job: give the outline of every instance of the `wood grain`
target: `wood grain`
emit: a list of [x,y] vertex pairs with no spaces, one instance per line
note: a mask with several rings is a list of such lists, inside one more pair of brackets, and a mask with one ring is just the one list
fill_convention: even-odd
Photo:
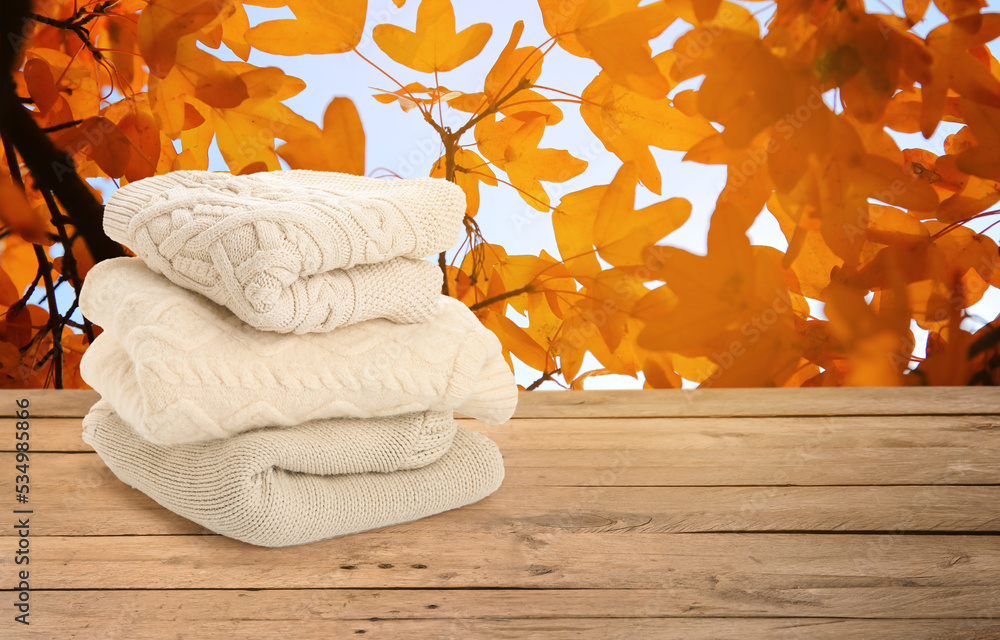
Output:
[[[1000,531],[1000,515],[982,505],[1000,504],[1000,486],[684,487],[551,486],[506,482],[496,493],[473,505],[393,527],[395,531],[538,534],[555,530],[610,533],[641,532],[652,533],[730,531],[920,531],[971,532]],[[36,454],[32,460],[32,506],[45,515],[34,530],[34,535],[127,535],[208,533],[205,529],[157,505],[151,498],[118,480],[95,454]],[[0,468],[13,468],[13,454],[0,454]],[[95,505],[94,509],[81,509],[81,505]]]
[[[276,549],[251,546],[222,536],[137,536],[33,537],[32,553],[50,566],[70,569],[41,571],[32,583],[35,589],[105,589],[356,588],[495,588],[652,589],[683,588],[755,590],[831,588],[858,589],[889,586],[979,588],[995,594],[1000,582],[1000,548],[994,536],[960,535],[769,534],[763,533],[617,535],[557,531],[542,535],[495,532],[443,536],[438,532],[400,532],[377,530],[300,546]],[[13,538],[0,538],[0,548],[10,549]]]
[[194,626],[213,622],[223,610],[234,620],[254,620],[265,616],[282,620],[319,623],[333,620],[368,621],[373,618],[417,620],[547,618],[753,617],[792,616],[804,618],[901,618],[927,619],[983,617],[998,610],[988,591],[977,587],[911,587],[896,585],[862,589],[825,587],[806,589],[767,588],[758,590],[673,588],[659,589],[359,589],[355,588],[258,590],[174,590],[38,591],[32,596],[47,620],[67,629],[85,621],[108,617],[112,623],[156,625],[173,623],[180,615]]
[[[911,417],[755,418],[729,419],[697,418],[581,419],[518,419],[497,427],[469,420],[461,423],[490,437],[501,447],[509,473],[505,483],[540,485],[630,486],[765,485],[999,484],[1000,472],[1000,419],[996,416],[919,416]],[[92,451],[81,439],[79,419],[33,419],[31,429],[31,451]],[[0,425],[0,451],[13,451],[15,421],[1,420]]]
[[699,417],[898,415],[995,414],[1000,410],[1000,387],[897,387],[893,388],[698,389],[559,391],[521,392],[516,417]]
[[[521,392],[516,417],[720,417],[787,416],[902,415],[994,414],[1000,411],[1000,388],[982,387],[903,387],[899,388],[872,388],[740,389],[545,391]],[[0,390],[0,418],[13,416],[15,398],[29,397],[32,414],[39,417],[81,417],[100,397],[93,390]]]
[[[106,640],[110,638],[142,638],[146,640],[203,640],[207,638],[239,638],[243,640],[271,640],[278,638],[324,639],[333,638],[390,638],[450,640],[518,640],[542,638],[553,640],[599,639],[604,640],[718,640],[723,637],[751,640],[912,640],[918,638],[937,638],[949,640],[986,640],[999,637],[1000,623],[976,618],[935,620],[854,620],[835,618],[588,618],[552,617],[509,619],[462,618],[439,620],[404,620],[379,618],[347,621],[338,619],[302,620],[288,617],[283,611],[268,607],[247,618],[220,620],[218,616],[192,625],[182,610],[171,622],[154,625],[143,618],[144,611],[111,611],[112,619],[84,617],[60,626],[60,638],[80,640]],[[52,640],[47,631],[29,632],[18,638]]]
[[[349,638],[738,639],[983,639],[1000,637],[1000,390],[975,388],[916,389],[764,389],[522,393],[516,418],[498,427],[463,418],[460,423],[494,438],[504,455],[507,476],[500,490],[477,504],[396,526],[282,550],[255,547],[216,535],[171,512],[118,480],[80,437],[80,418],[99,397],[93,392],[0,391],[0,467],[12,469],[16,397],[31,400],[31,628],[13,624],[10,605],[0,618],[0,637],[35,638]],[[0,558],[7,567],[17,537],[0,536]],[[13,475],[0,479],[0,494],[9,495]]]

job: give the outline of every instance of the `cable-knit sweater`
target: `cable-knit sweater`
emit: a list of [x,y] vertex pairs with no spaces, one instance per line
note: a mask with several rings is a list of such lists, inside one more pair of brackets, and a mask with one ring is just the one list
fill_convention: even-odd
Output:
[[241,320],[261,330],[302,333],[326,330],[380,316],[400,322],[419,322],[431,316],[442,281],[441,271],[422,258],[450,249],[461,235],[465,206],[464,192],[452,182],[433,178],[382,180],[340,173],[305,170],[276,171],[240,176],[219,172],[184,170],[147,178],[128,184],[111,195],[105,207],[104,229],[111,238],[129,248],[152,269],[176,283],[231,309]]
[[104,330],[83,356],[80,367],[84,380],[104,397],[126,421],[152,442],[171,444],[217,439],[258,427],[295,425],[309,420],[334,417],[375,417],[427,410],[456,410],[494,425],[509,419],[517,403],[517,387],[498,340],[459,300],[439,295],[432,317],[419,324],[398,324],[382,319],[369,320],[326,333],[282,334],[253,329],[223,307],[175,285],[146,267],[140,259],[127,257],[102,261],[89,271],[79,298],[82,314]]
[[102,399],[83,418],[83,440],[90,444],[119,479],[141,491],[166,508],[213,531],[252,544],[273,547],[296,545],[417,519],[481,500],[499,487],[504,475],[502,456],[492,440],[457,426],[450,413],[426,412],[386,418],[317,420],[291,427],[256,429],[225,439],[195,444],[164,446],[145,441]]

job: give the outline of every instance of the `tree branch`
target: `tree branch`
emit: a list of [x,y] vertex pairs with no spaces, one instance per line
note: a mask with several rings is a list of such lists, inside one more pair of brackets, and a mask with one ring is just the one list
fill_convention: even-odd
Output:
[[54,388],[63,389],[63,356],[61,344],[62,330],[62,318],[59,314],[55,297],[55,291],[51,274],[51,265],[43,248],[37,244],[33,244],[34,251],[45,284],[49,311],[49,321],[46,327],[51,330],[52,338],[52,367],[54,371]]
[[30,172],[37,188],[54,194],[83,238],[95,262],[125,255],[123,248],[103,233],[103,205],[96,200],[85,182],[76,172],[72,159],[66,152],[59,150],[37,124],[16,93],[12,73],[17,57],[17,51],[24,41],[25,23],[30,13],[30,3],[23,0],[4,0],[0,7],[0,16],[3,27],[0,66],[0,135],[16,149]]
[[469,309],[473,311],[490,305],[494,303],[508,298],[515,297],[524,293],[531,293],[534,289],[531,283],[530,283],[522,287],[499,294],[476,303],[470,306]]
[[544,382],[548,380],[553,380],[552,376],[561,372],[561,368],[557,368],[550,372],[547,371],[543,373],[544,374],[524,389],[527,391],[532,391],[542,384]]

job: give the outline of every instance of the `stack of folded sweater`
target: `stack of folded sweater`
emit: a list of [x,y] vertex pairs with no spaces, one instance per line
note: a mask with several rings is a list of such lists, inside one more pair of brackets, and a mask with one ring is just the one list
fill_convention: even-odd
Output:
[[502,458],[494,442],[455,423],[454,410],[494,425],[507,421],[516,406],[517,388],[497,340],[461,302],[440,294],[442,274],[436,265],[421,259],[451,247],[461,234],[465,200],[457,185],[431,178],[384,181],[338,173],[296,170],[239,176],[199,171],[179,171],[138,181],[119,189],[107,202],[104,224],[107,234],[137,255],[103,261],[90,270],[79,299],[82,314],[103,329],[81,361],[81,375],[102,396],[83,420],[83,436],[118,477],[167,508],[214,531],[253,544],[276,547],[300,544],[412,520],[475,502],[497,490],[503,478]]

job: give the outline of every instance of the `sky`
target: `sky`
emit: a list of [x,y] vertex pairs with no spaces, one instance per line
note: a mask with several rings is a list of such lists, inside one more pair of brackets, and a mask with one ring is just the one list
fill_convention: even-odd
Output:
[[[274,66],[305,81],[307,88],[284,103],[307,119],[320,123],[326,107],[334,97],[348,96],[358,108],[366,136],[366,169],[369,175],[396,174],[404,178],[427,175],[431,165],[442,153],[441,142],[416,110],[406,113],[395,103],[384,105],[373,99],[374,88],[395,90],[396,84],[354,53],[284,57],[253,50],[248,61],[256,66]],[[517,19],[526,22],[519,46],[542,44],[548,38],[536,0],[505,0],[501,3],[472,0],[453,0],[458,30],[482,21],[493,25],[493,34],[480,56],[439,77],[440,84],[454,90],[473,92],[482,90],[482,80],[504,46]],[[726,168],[680,161],[683,153],[652,149],[664,181],[660,197],[641,186],[637,187],[636,208],[674,196],[690,200],[693,212],[686,224],[660,242],[703,255],[711,213],[725,181]],[[503,245],[510,254],[558,253],[549,214],[530,207],[511,187],[480,187],[481,205],[476,219],[487,241]],[[621,164],[587,128],[574,104],[561,103],[565,120],[547,129],[538,147],[564,149],[589,163],[582,175],[562,183],[543,183],[554,205],[564,194],[611,181]],[[434,76],[411,70],[389,59],[371,40],[371,30],[375,24],[388,22],[413,30],[418,2],[410,0],[400,9],[390,0],[370,0],[365,31],[358,50],[403,84],[414,80],[433,87]],[[600,69],[595,62],[570,55],[557,47],[546,57],[538,83],[579,95]],[[786,250],[787,244],[772,216],[765,212],[749,230],[751,242]],[[943,122],[929,141],[918,134],[893,134],[901,148],[922,147],[941,154],[944,138],[959,127]],[[642,379],[614,375],[589,378],[586,388],[642,388]],[[996,317],[1000,309],[1000,291],[993,289],[971,312],[987,320]],[[266,20],[294,17],[288,8],[268,9],[247,6],[251,26]],[[651,43],[654,53],[667,49],[689,26],[679,20]],[[515,361],[515,374],[519,383],[527,386],[538,377],[538,372]],[[922,35],[944,19],[932,5],[926,23],[916,29]],[[772,3],[745,3],[764,23]],[[213,144],[209,170],[229,170]],[[876,3],[871,10],[902,12],[900,2]],[[237,59],[223,46],[210,52],[224,59]],[[697,86],[697,80],[680,84],[669,95]],[[597,360],[588,356],[581,371],[599,367]],[[511,318],[522,326],[527,321],[511,310]],[[919,345],[926,334],[913,324]],[[822,318],[822,304],[815,305],[812,313]],[[984,323],[969,319],[967,328],[977,328]],[[545,382],[541,388],[558,388],[554,382]],[[455,119],[467,115],[455,111]]]

